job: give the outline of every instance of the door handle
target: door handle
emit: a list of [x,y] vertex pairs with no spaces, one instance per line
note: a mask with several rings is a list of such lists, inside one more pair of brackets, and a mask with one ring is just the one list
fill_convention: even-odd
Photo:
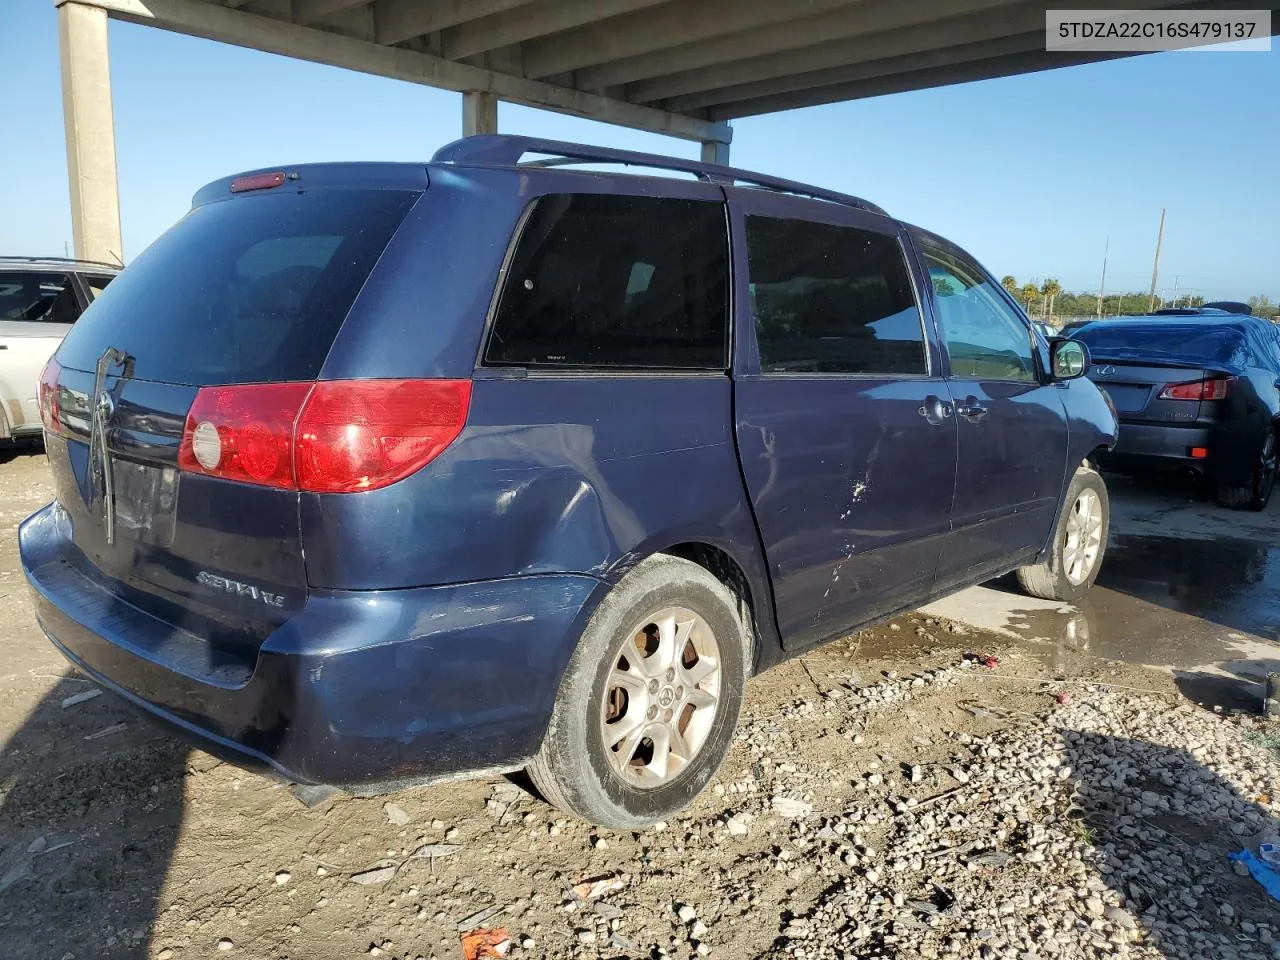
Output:
[[923,417],[932,425],[939,425],[952,416],[953,412],[952,404],[934,395],[927,395],[923,403],[918,409],[918,414]]
[[956,405],[956,413],[967,420],[975,423],[980,421],[988,414],[988,408],[980,403],[976,397],[971,396]]

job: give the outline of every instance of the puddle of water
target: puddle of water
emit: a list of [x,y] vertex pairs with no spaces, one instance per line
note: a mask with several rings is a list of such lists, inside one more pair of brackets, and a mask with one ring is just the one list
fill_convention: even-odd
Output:
[[1097,585],[1079,602],[1070,606],[1025,597],[1011,578],[953,596],[924,608],[928,612],[1024,641],[1054,662],[1064,653],[1091,655],[1164,669],[1174,673],[1190,697],[1233,705],[1232,700],[1256,700],[1253,683],[1280,669],[1280,548],[1255,541],[1231,539],[1197,540],[1152,535],[1116,534],[1110,544]]
[[1280,638],[1280,549],[1260,541],[1238,539],[1192,540],[1163,536],[1139,535],[1118,535],[1112,538],[1098,581],[1100,587],[1202,619],[1222,627],[1275,640]]

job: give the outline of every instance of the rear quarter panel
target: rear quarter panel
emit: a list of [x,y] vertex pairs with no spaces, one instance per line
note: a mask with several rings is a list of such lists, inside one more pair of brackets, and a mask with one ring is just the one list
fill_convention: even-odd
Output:
[[724,199],[718,187],[689,181],[542,170],[515,171],[431,165],[431,187],[407,218],[368,280],[326,362],[321,378],[474,377],[468,424],[459,438],[424,470],[383,490],[353,495],[301,495],[300,519],[309,583],[316,588],[373,590],[403,588],[552,573],[579,573],[599,578],[602,594],[640,559],[680,543],[697,542],[717,547],[734,558],[750,582],[760,650],[756,665],[767,666],[778,646],[770,590],[755,525],[745,493],[732,430],[731,381],[727,373],[563,373],[477,366],[486,320],[513,234],[530,202],[541,194],[574,191]]

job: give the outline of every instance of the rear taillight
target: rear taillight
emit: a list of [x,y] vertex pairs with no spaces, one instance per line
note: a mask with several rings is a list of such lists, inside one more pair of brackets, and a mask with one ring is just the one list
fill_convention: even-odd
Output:
[[59,381],[61,369],[55,358],[50,358],[42,371],[38,385],[38,406],[42,422],[46,430],[54,434],[61,434],[62,430],[58,398]]
[[188,414],[179,454],[179,467],[185,471],[263,485],[323,493],[343,493],[377,489],[399,481],[427,464],[459,435],[467,419],[471,387],[470,380],[366,380],[220,386],[200,388]]
[[241,481],[283,488],[294,488],[293,455],[294,428],[300,409],[313,387],[312,383],[281,383],[206,387],[199,390],[187,416],[178,462],[181,469]]
[[1228,394],[1230,378],[1214,378],[1205,380],[1166,385],[1158,395],[1162,399],[1200,401],[1212,401],[1225,399]]

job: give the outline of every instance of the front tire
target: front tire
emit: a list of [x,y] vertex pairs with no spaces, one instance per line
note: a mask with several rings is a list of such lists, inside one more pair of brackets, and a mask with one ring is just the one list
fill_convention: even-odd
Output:
[[1109,499],[1105,483],[1100,475],[1087,464],[1081,464],[1070,482],[1054,535],[1048,558],[1044,563],[1019,568],[1017,572],[1018,581],[1025,592],[1038,598],[1063,602],[1074,601],[1088,591],[1098,577],[1109,536]]
[[640,563],[611,590],[591,617],[563,678],[544,741],[526,771],[547,801],[590,822],[614,829],[638,829],[667,818],[689,804],[715,773],[730,745],[740,712],[747,670],[747,636],[734,595],[706,569],[683,559],[659,554]]

